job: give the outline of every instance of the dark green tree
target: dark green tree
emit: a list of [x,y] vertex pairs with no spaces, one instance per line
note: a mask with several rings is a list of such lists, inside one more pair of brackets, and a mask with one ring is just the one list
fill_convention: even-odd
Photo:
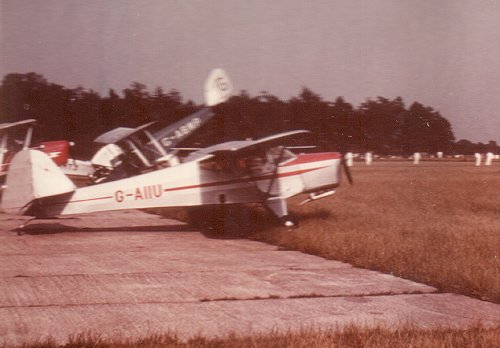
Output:
[[333,148],[341,149],[343,151],[349,151],[353,145],[359,145],[363,140],[363,135],[358,121],[357,123],[356,113],[352,105],[346,102],[343,97],[337,97],[334,103],[330,103],[325,121]]
[[[334,102],[328,102],[305,86],[298,95],[285,102],[265,91],[254,97],[244,90],[227,102],[212,108],[216,116],[189,140],[193,146],[204,146],[224,141],[260,137],[288,130],[305,129],[312,131],[314,143],[325,149],[335,149],[363,151],[369,150],[384,154],[407,154],[416,151],[432,152],[443,151],[448,152],[499,151],[496,142],[474,144],[464,140],[454,143],[454,136],[450,123],[437,111],[416,101],[407,110],[400,96],[392,100],[381,97],[367,100],[356,109],[341,97],[337,97]],[[92,141],[99,133],[118,127],[135,127],[151,121],[157,122],[157,127],[162,127],[200,109],[193,101],[183,102],[181,94],[175,88],[165,93],[162,87],[157,87],[151,94],[143,83],[135,82],[128,88],[123,90],[123,98],[111,89],[106,97],[102,98],[94,91],[79,87],[71,90],[49,82],[42,76],[35,73],[23,74],[9,74],[4,77],[0,86],[0,122],[12,122],[29,118],[37,119],[39,124],[35,140],[74,140],[77,144],[76,152],[89,153],[93,152]]]
[[401,122],[405,109],[401,97],[391,100],[378,96],[376,100],[368,100],[361,104],[359,111],[362,118],[362,125],[365,141],[364,146],[368,149],[380,153],[385,154],[397,151],[401,148],[402,136]]

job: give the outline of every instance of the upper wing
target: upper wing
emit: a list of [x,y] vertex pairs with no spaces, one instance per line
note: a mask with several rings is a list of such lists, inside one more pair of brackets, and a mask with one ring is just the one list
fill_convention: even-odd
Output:
[[240,156],[245,156],[262,150],[281,145],[292,139],[301,135],[309,134],[311,132],[307,130],[297,130],[277,134],[256,140],[235,141],[227,142],[208,147],[198,151],[194,152],[187,157],[184,162],[196,160],[198,161],[204,159],[215,157]]
[[138,127],[137,128],[119,127],[109,131],[101,135],[94,139],[94,142],[102,144],[115,144],[132,136],[145,129],[155,122],[151,122]]
[[0,131],[18,126],[23,125],[31,125],[37,122],[36,121],[35,119],[25,119],[27,120],[23,120],[16,122],[8,123],[4,123],[0,124]]

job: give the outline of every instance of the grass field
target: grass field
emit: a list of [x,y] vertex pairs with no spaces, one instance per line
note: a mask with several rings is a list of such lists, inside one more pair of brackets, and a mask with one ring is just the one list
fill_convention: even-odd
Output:
[[[444,292],[454,292],[500,304],[500,165],[497,161],[493,166],[475,167],[472,162],[427,161],[417,165],[404,161],[377,161],[371,167],[358,162],[351,168],[355,183],[351,187],[345,181],[334,196],[302,205],[303,196],[289,200],[289,208],[299,223],[299,227],[294,229],[279,227],[272,215],[260,206],[255,206],[245,209],[230,206],[224,211],[223,226],[218,227],[225,232],[220,237],[247,237],[274,244],[287,249],[297,250],[331,259],[347,262],[355,266],[392,274],[434,286]],[[168,210],[156,211],[166,216],[197,223],[210,221],[213,211],[207,215],[206,209],[188,219],[185,210]],[[208,232],[212,237],[218,232]]]
[[493,328],[475,327],[464,330],[442,329],[427,330],[411,328],[405,328],[394,330],[390,330],[383,328],[375,328],[365,329],[352,326],[343,330],[319,331],[308,329],[298,332],[274,332],[269,334],[248,336],[240,336],[230,335],[225,337],[215,338],[196,337],[186,341],[179,339],[175,334],[153,335],[144,338],[134,339],[118,339],[89,334],[76,335],[70,338],[68,344],[60,345],[53,340],[49,340],[30,343],[23,346],[25,348],[127,348],[155,348],[159,347],[192,348],[205,348],[212,347],[223,348],[236,347],[240,348],[263,347],[299,347],[303,348],[310,347],[324,348],[328,347],[347,348],[355,347],[378,348],[411,347],[439,348],[456,347],[496,347],[500,339],[500,328]]
[[376,162],[372,167],[357,163],[352,168],[355,184],[351,187],[345,184],[339,188],[335,197],[300,206],[295,199],[291,205],[292,211],[300,221],[300,228],[291,231],[284,228],[275,228],[256,231],[253,237],[288,248],[347,262],[360,267],[377,270],[432,285],[443,291],[460,293],[500,304],[500,165],[488,167],[474,167],[471,163],[455,162],[426,162],[416,165],[406,162]]

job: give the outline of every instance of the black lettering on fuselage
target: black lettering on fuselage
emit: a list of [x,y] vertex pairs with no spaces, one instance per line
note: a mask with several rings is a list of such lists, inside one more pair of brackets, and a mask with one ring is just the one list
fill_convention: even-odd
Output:
[[135,189],[134,199],[137,200],[157,198],[161,197],[163,192],[161,183],[156,185],[150,185],[144,186],[141,188],[139,187]]
[[116,201],[120,203],[123,202],[124,198],[124,194],[123,191],[119,190],[117,190],[114,195]]

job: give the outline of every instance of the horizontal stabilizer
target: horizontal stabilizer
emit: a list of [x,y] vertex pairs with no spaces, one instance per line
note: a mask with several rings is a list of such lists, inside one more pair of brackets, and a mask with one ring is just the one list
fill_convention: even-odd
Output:
[[27,149],[17,153],[12,160],[7,176],[6,183],[6,188],[2,196],[2,210],[7,213],[18,214],[23,214],[33,200],[40,198],[53,196],[73,192],[76,188],[70,179],[66,177],[62,171],[57,166],[46,154],[37,150]]

